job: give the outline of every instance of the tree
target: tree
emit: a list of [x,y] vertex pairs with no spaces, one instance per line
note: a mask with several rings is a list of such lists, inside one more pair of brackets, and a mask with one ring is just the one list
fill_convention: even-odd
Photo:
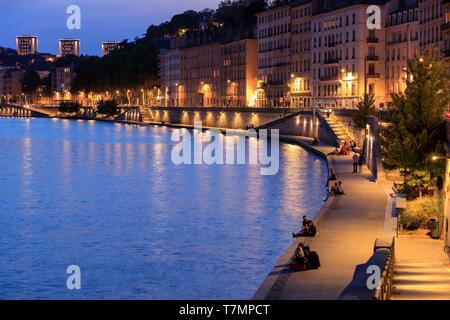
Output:
[[22,82],[22,90],[24,93],[32,95],[34,101],[34,96],[36,92],[36,90],[40,87],[41,83],[41,80],[37,72],[33,70],[28,70],[30,71],[26,71],[23,77]]
[[82,105],[78,102],[65,101],[61,101],[58,110],[59,112],[68,113],[79,113],[81,109]]
[[237,27],[238,26],[243,27],[247,27],[256,24],[256,13],[262,11],[268,7],[268,2],[265,0],[223,0],[220,4],[215,14],[215,18],[220,21],[231,26]]
[[42,89],[44,96],[52,96],[53,93],[52,88],[52,81],[51,74],[48,75],[48,76],[43,79],[42,79],[41,83]]
[[115,116],[119,113],[118,106],[117,102],[113,99],[109,100],[102,100],[98,102],[97,107],[97,113],[112,117]]
[[450,81],[448,72],[442,61],[428,61],[415,59],[408,62],[407,88],[404,94],[393,94],[393,107],[391,107],[391,122],[382,132],[383,156],[385,162],[388,166],[400,169],[405,174],[405,181],[417,171],[424,171],[439,174],[435,169],[437,163],[432,161],[432,155],[442,153],[442,143],[445,139],[445,119],[444,114],[450,101],[449,89]]
[[356,104],[357,109],[353,116],[353,120],[355,124],[356,127],[360,129],[364,129],[366,128],[367,122],[368,117],[376,115],[375,100],[373,96],[374,95],[368,95],[366,94],[357,105]]

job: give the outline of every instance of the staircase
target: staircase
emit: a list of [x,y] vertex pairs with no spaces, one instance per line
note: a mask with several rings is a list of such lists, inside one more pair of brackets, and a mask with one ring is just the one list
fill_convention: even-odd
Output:
[[349,135],[341,124],[336,116],[332,115],[328,118],[326,114],[323,114],[323,117],[333,131],[337,137],[340,143],[343,143],[344,141],[348,141],[352,140],[351,136]]
[[438,260],[424,262],[423,260],[403,260],[405,261],[400,261],[396,264],[393,282],[393,287],[392,300],[450,300],[450,267],[443,262]]
[[145,123],[150,123],[154,121],[154,120],[149,109],[150,108],[141,107],[140,106],[139,111],[142,117],[142,122]]

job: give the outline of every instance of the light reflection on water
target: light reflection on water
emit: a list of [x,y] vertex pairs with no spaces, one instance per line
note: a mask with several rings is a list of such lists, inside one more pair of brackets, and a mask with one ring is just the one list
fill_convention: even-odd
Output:
[[[173,129],[153,127],[128,126],[108,123],[41,119],[24,120],[1,118],[0,123],[0,213],[2,222],[0,226],[0,298],[132,299],[241,299],[250,298],[282,252],[291,242],[290,233],[297,228],[303,214],[314,214],[321,207],[326,175],[326,163],[298,147],[282,144],[280,152],[280,170],[277,176],[261,176],[259,165],[177,166],[170,161],[171,147],[170,135]],[[66,267],[72,264],[80,265],[82,272],[82,290],[75,292],[66,290]],[[251,139],[249,148],[255,148],[259,142]]]

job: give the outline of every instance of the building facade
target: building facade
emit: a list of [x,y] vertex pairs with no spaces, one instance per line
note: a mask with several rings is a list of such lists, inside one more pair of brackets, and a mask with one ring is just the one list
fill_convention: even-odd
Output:
[[159,55],[159,68],[160,80],[163,85],[162,90],[157,96],[158,103],[165,106],[185,106],[186,98],[185,89],[185,85],[181,84],[181,57],[179,48],[173,48],[175,49],[168,50]]
[[442,27],[444,23],[443,6],[443,0],[418,0],[419,14],[419,26],[420,52],[422,56],[430,58],[437,58],[442,56]]
[[413,1],[409,6],[404,3],[396,1],[391,1],[387,7],[386,30],[386,73],[385,77],[387,100],[389,105],[392,101],[392,94],[401,94],[405,92],[407,80],[407,60],[415,58],[419,58],[420,54],[419,41],[419,11],[417,2]]
[[22,80],[24,72],[18,68],[12,67],[6,68],[0,68],[0,97],[2,100],[9,101],[13,98],[16,98],[22,94]]
[[275,107],[285,106],[289,104],[289,99],[288,95],[291,75],[291,45],[292,41],[291,26],[291,5],[287,4],[257,14],[258,63],[258,78],[259,86],[265,91],[266,106]]
[[221,61],[220,57],[221,47],[219,43],[212,43],[199,46],[184,48],[180,49],[180,83],[177,90],[180,92],[179,100],[181,105],[194,106],[201,106],[210,107],[219,105],[219,90]]
[[450,0],[444,0],[443,2],[443,6],[444,22],[441,28],[442,32],[442,45],[444,58],[448,61],[450,61]]
[[107,55],[111,52],[120,48],[120,42],[110,41],[106,42],[102,42],[101,46],[102,52],[102,57],[106,56]]
[[72,82],[75,75],[73,71],[73,68],[69,67],[58,67],[51,73],[52,85],[52,89],[54,93],[56,100],[70,99],[70,91],[72,86]]
[[256,39],[245,39],[243,40],[228,43],[221,46],[220,59],[221,66],[220,71],[219,94],[219,106],[239,107],[256,106],[257,102],[257,68],[256,64],[257,48],[257,43]]
[[[330,11],[319,7],[313,10],[312,25],[312,85],[314,104],[319,107],[354,108],[365,94],[373,96],[378,107],[385,107],[385,87],[384,83],[385,71],[385,30],[368,30],[367,25],[367,4],[358,4]],[[382,6],[382,21],[384,21],[384,11]]]
[[16,39],[16,49],[18,54],[22,56],[27,55],[32,55],[37,53],[38,51],[38,38],[35,36],[17,36]]
[[311,1],[300,1],[292,5],[291,13],[292,23],[291,69],[290,94],[290,106],[296,108],[312,107],[312,103],[310,75],[311,71],[311,27],[312,5]]
[[63,57],[71,55],[80,56],[80,40],[76,39],[60,39],[59,42],[59,57]]
[[[170,104],[180,105],[281,107],[310,108],[314,106],[325,108],[355,108],[365,95],[374,97],[376,108],[384,108],[392,103],[392,94],[405,93],[407,81],[407,63],[409,59],[445,57],[450,60],[450,0],[378,0],[374,1],[356,0],[341,1],[327,0],[299,0],[273,7],[257,14],[256,41],[246,40],[245,46],[238,41],[196,45],[183,36],[172,39],[180,53],[167,54],[167,66],[161,76]],[[369,16],[367,11],[373,1],[379,8],[381,28],[371,29],[367,25]],[[255,82],[250,81],[255,67],[252,60],[257,60]],[[253,53],[252,44],[256,44],[256,54]],[[177,68],[179,58],[179,74]]]

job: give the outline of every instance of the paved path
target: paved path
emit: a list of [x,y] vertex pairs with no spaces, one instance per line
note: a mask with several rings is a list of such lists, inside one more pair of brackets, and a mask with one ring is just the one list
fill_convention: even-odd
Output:
[[402,235],[397,239],[396,252],[396,269],[394,277],[394,281],[393,300],[450,300],[450,263],[448,255],[444,253],[444,243],[440,240],[434,240],[424,235]]
[[287,267],[287,263],[292,256],[297,245],[297,241],[288,249],[256,293],[254,299],[310,300],[329,299],[336,299],[342,291],[350,282],[354,273],[356,265],[365,263],[373,253],[373,247],[375,239],[385,236],[384,231],[385,214],[387,206],[387,198],[380,185],[370,182],[371,175],[365,167],[362,174],[353,174],[352,161],[350,156],[332,157],[331,161],[339,180],[343,181],[345,190],[347,194],[328,201],[317,217],[319,235],[315,238],[303,241],[311,246],[311,248],[319,253],[322,266],[319,270],[313,270],[305,272],[291,272]]

